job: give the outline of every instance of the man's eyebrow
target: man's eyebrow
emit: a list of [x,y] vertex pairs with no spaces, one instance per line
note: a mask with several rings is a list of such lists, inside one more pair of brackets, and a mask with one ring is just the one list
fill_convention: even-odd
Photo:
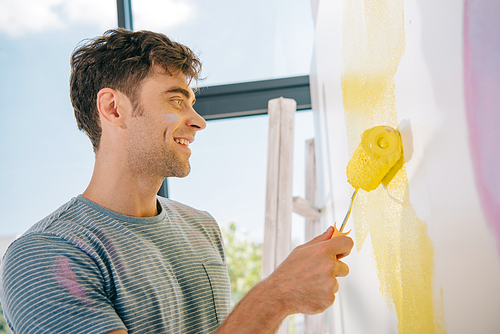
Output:
[[191,92],[181,87],[173,87],[165,91],[165,93],[180,93],[186,97],[188,99],[193,98],[193,104],[196,100],[196,98],[194,97],[194,93],[192,96],[191,93]]

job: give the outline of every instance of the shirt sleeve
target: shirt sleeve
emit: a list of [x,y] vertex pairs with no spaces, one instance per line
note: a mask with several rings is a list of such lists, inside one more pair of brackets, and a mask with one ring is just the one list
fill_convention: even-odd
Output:
[[60,333],[70,334],[75,333],[104,333],[114,330],[127,329],[116,313],[112,302],[105,292],[103,275],[99,267],[90,255],[59,236],[34,233],[22,237],[14,242],[7,251],[2,261],[2,267],[0,275],[0,294],[4,314],[13,333],[49,333],[53,334]]

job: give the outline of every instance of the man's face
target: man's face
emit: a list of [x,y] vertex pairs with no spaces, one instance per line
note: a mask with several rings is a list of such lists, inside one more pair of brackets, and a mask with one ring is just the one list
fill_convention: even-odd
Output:
[[133,113],[142,115],[131,118],[127,135],[127,159],[133,171],[143,176],[163,178],[168,177],[186,177],[190,171],[189,159],[191,152],[188,146],[194,139],[196,132],[205,128],[206,124],[205,120],[194,111],[193,107],[195,96],[182,72],[175,72],[171,75],[165,74],[160,68],[154,74],[146,79],[141,83],[138,108]]

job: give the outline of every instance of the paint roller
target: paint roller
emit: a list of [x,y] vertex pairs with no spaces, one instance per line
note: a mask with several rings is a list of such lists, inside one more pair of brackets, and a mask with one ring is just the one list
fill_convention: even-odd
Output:
[[348,181],[355,189],[351,198],[351,202],[347,213],[338,232],[342,232],[350,215],[354,199],[359,189],[362,189],[368,192],[377,188],[381,183],[386,186],[392,179],[403,165],[403,154],[401,137],[399,132],[393,128],[388,126],[376,126],[372,128],[364,131],[361,137],[361,141],[354,153],[346,168],[346,172]]

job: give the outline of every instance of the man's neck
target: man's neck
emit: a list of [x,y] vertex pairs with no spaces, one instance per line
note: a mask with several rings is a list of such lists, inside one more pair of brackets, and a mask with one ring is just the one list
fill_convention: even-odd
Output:
[[158,214],[156,195],[161,185],[162,180],[145,177],[139,177],[125,170],[119,170],[107,168],[96,161],[92,178],[87,188],[82,194],[83,197],[105,208],[123,215],[138,217],[152,217]]

